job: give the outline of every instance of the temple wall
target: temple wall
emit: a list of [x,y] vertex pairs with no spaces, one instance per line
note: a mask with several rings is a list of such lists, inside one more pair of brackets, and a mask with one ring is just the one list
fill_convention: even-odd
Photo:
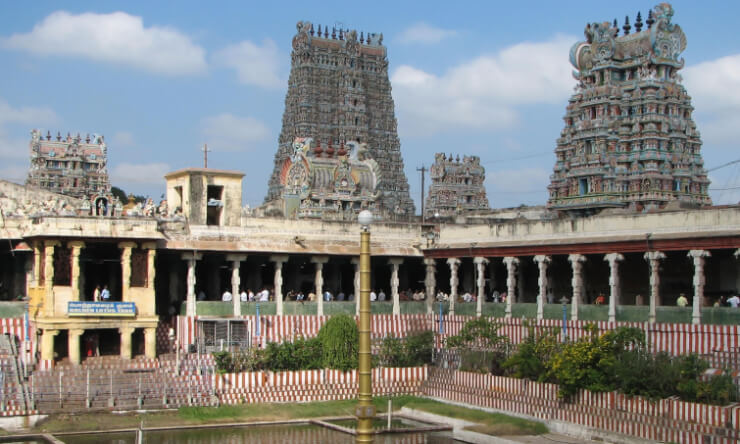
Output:
[[460,246],[468,247],[473,242],[479,247],[491,244],[503,244],[518,245],[545,241],[549,243],[571,244],[593,240],[604,241],[634,240],[645,239],[649,233],[650,239],[673,238],[689,238],[701,236],[726,235],[736,235],[740,229],[740,206],[724,208],[712,208],[700,210],[595,216],[587,218],[547,220],[538,221],[520,220],[515,223],[506,223],[468,226],[446,225],[441,228],[439,240],[436,248]]

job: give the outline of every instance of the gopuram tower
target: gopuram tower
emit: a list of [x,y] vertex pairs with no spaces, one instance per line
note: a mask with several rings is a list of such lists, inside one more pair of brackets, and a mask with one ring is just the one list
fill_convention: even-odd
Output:
[[700,151],[702,143],[692,116],[691,98],[683,86],[678,72],[685,64],[679,56],[686,47],[686,36],[678,25],[671,23],[673,9],[668,3],[661,3],[649,12],[644,26],[639,12],[634,23],[634,34],[626,16],[621,35],[616,21],[588,24],[585,29],[586,41],[577,43],[570,50],[570,60],[575,69],[574,76],[578,82],[567,106],[565,124],[555,150],[556,162],[549,187],[548,209],[589,213],[610,207],[626,207],[637,211],[664,207],[668,202],[677,201],[691,205],[712,205],[707,192],[709,182]]
[[315,28],[310,22],[297,22],[297,32],[292,41],[291,68],[280,137],[265,204],[283,202],[282,209],[286,217],[332,217],[351,218],[365,207],[382,216],[407,217],[414,214],[414,205],[409,194],[408,182],[404,172],[388,72],[388,62],[382,34],[367,33],[341,29]]

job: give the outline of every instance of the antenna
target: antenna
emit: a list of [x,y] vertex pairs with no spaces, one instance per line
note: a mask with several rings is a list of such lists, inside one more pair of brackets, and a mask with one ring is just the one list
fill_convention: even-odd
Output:
[[421,172],[421,209],[422,223],[426,222],[425,221],[424,200],[424,190],[425,174],[428,169],[422,164],[422,168],[416,168],[418,169],[416,170]]
[[204,144],[204,146],[201,150],[203,151],[204,155],[204,168],[207,169],[208,167],[208,152],[213,151],[208,149],[207,144]]

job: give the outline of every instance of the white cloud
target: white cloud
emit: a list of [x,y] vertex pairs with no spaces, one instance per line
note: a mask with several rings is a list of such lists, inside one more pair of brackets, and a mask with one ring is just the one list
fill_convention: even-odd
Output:
[[27,107],[15,108],[10,105],[0,97],[0,125],[7,124],[42,125],[55,123],[58,119],[57,115],[51,108],[45,107]]
[[132,184],[151,184],[162,185],[164,180],[164,175],[170,171],[169,165],[165,163],[147,163],[143,164],[121,163],[111,169],[109,173],[110,178],[113,185],[125,188]]
[[261,121],[251,117],[242,117],[227,113],[223,113],[218,115],[204,118],[201,122],[201,131],[209,146],[215,150],[220,151],[247,151],[254,147],[255,143],[263,141],[269,136],[270,132],[267,126]]
[[240,82],[245,84],[268,88],[283,88],[286,82],[279,75],[280,62],[282,58],[274,41],[266,38],[261,45],[246,41],[223,48],[214,55],[214,61],[220,65],[235,69]]
[[705,62],[686,68],[683,73],[685,86],[688,92],[692,97],[692,103],[697,110],[695,117],[703,140],[712,144],[736,148],[737,141],[740,137],[740,53]]
[[406,65],[399,67],[392,75],[395,101],[398,105],[399,121],[403,123],[404,129],[412,133],[432,133],[452,128],[468,127],[495,131],[515,125],[519,122],[518,105],[549,103],[560,103],[566,100],[574,85],[567,57],[568,51],[575,38],[559,35],[546,42],[522,43],[504,49],[497,54],[484,55],[451,68],[440,76]]
[[453,37],[457,35],[457,31],[434,27],[422,22],[411,26],[402,32],[399,37],[400,42],[407,44],[419,43],[422,44],[435,44],[447,38]]
[[145,27],[142,18],[122,12],[116,12],[108,14],[86,13],[75,15],[62,10],[51,14],[35,25],[31,32],[23,34],[14,34],[0,41],[5,47],[47,56],[74,56],[99,61],[131,66],[146,71],[164,75],[185,75],[202,73],[206,70],[205,53],[204,49],[193,43],[189,37],[172,28],[155,26]]

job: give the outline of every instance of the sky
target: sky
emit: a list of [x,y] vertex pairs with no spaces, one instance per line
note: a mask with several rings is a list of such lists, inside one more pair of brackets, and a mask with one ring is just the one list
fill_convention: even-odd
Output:
[[[0,10],[0,178],[22,184],[28,171],[30,131],[35,128],[56,133],[104,134],[108,148],[108,168],[112,185],[158,200],[165,192],[164,174],[183,168],[203,166],[203,144],[209,147],[208,167],[243,171],[243,202],[253,207],[263,203],[279,136],[290,65],[291,42],[298,20],[384,34],[403,161],[413,200],[420,211],[420,167],[432,164],[436,152],[479,156],[486,170],[486,187],[490,205],[495,208],[545,204],[557,138],[562,130],[566,105],[575,85],[568,56],[569,47],[582,39],[586,23],[633,19],[640,10],[644,18],[657,1],[478,2],[320,1],[315,2],[183,1],[1,2]],[[682,81],[693,99],[694,117],[703,140],[702,152],[707,170],[740,159],[740,39],[736,37],[740,2],[675,1],[673,22],[681,26],[688,38]],[[740,162],[710,171],[710,195],[716,205],[740,202]]]

